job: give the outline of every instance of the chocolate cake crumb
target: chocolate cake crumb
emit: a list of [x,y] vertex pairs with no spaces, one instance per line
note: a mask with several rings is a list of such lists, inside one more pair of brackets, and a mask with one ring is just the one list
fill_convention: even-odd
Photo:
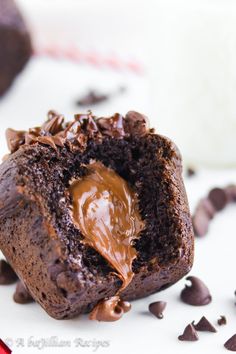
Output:
[[227,320],[225,316],[223,315],[221,316],[220,317],[217,321],[218,325],[222,326],[220,325],[226,325],[227,324]]
[[165,310],[167,303],[163,301],[156,301],[158,302],[154,302],[149,305],[149,311],[155,316],[160,319],[164,318],[163,317],[163,311]]
[[191,286],[185,285],[185,287],[182,291],[180,296],[182,301],[190,305],[197,306],[201,306],[209,304],[212,300],[209,290],[205,284],[198,278],[194,276],[190,276],[185,279],[188,280],[191,282]]
[[225,342],[224,346],[227,350],[232,351],[236,351],[236,334],[235,334]]
[[178,337],[179,340],[182,341],[197,341],[199,338],[197,333],[193,325],[191,324],[189,324],[189,326],[188,324],[184,330],[183,334]]
[[29,293],[22,281],[18,281],[15,292],[13,296],[14,301],[19,304],[25,304],[30,303],[35,301]]
[[0,285],[8,285],[12,284],[16,282],[18,278],[16,274],[10,265],[4,260],[0,260]]
[[218,331],[215,328],[208,320],[204,315],[196,325],[193,320],[192,324],[197,331],[199,331],[214,332],[214,333]]

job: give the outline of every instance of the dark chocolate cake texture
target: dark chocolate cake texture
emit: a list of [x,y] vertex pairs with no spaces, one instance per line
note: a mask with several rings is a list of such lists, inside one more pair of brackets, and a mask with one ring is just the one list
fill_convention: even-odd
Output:
[[32,53],[32,49],[30,36],[27,28],[23,18],[14,0],[0,0],[0,96],[4,94],[6,90],[10,87],[17,74],[20,73],[29,59]]
[[102,321],[115,321],[131,308],[128,301],[143,297],[165,288],[176,282],[190,270],[193,262],[193,232],[187,199],[182,179],[181,157],[175,145],[168,139],[149,129],[146,117],[139,113],[131,111],[124,116],[117,113],[108,118],[97,118],[90,111],[86,114],[76,114],[73,121],[65,122],[64,116],[50,110],[47,121],[41,126],[24,131],[7,130],[6,135],[10,152],[0,167],[0,247],[5,256],[34,299],[53,317],[57,319],[69,318],[90,311],[90,318]]

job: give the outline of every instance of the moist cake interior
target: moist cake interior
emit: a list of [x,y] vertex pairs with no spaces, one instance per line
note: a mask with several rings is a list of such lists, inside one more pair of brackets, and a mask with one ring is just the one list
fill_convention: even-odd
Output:
[[[87,173],[85,165],[89,163],[91,159],[101,161],[104,165],[113,169],[128,182],[133,189],[137,192],[139,200],[139,207],[142,218],[145,222],[146,226],[134,244],[138,254],[133,263],[133,271],[137,272],[140,267],[147,264],[151,271],[153,258],[157,258],[159,266],[166,265],[174,261],[178,256],[180,241],[179,221],[172,202],[173,194],[165,169],[166,161],[171,158],[170,154],[175,152],[170,151],[168,140],[162,138],[156,135],[149,134],[137,138],[133,136],[120,139],[114,139],[106,136],[100,144],[90,140],[84,153],[71,151],[66,147],[56,149],[40,144],[24,147],[25,155],[25,162],[20,174],[28,179],[31,188],[38,194],[45,209],[66,249],[68,257],[72,262],[78,258],[84,267],[94,274],[104,276],[112,270],[106,260],[95,250],[79,242],[83,237],[72,221],[70,212],[71,202],[70,197],[67,191],[71,179],[81,177]],[[76,262],[73,266],[76,269]]]

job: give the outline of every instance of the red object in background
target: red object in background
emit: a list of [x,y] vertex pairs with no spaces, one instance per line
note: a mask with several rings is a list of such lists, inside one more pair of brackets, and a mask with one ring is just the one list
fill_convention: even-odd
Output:
[[10,348],[0,339],[0,354],[11,354],[12,352]]
[[115,54],[110,54],[106,55],[93,51],[82,51],[76,46],[72,44],[68,44],[63,47],[56,43],[50,44],[43,45],[39,45],[34,48],[34,54],[37,56],[47,56],[56,59],[67,59],[71,60],[75,62],[82,62],[90,64],[90,65],[103,68],[106,67],[114,70],[119,71],[127,70],[134,73],[134,74],[141,75],[144,73],[145,69],[142,64],[134,60],[122,58],[119,57]]

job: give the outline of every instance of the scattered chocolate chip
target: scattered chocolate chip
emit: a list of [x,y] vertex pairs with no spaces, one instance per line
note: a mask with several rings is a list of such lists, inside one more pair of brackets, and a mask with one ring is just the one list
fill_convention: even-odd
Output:
[[98,104],[106,101],[110,99],[110,98],[123,93],[126,91],[126,87],[124,86],[119,86],[115,91],[111,92],[108,93],[110,94],[101,93],[93,89],[91,89],[82,97],[78,100],[77,100],[76,104],[80,106],[90,106]]
[[204,198],[199,201],[194,214],[192,218],[192,220],[195,236],[201,237],[205,236],[208,230],[210,221],[214,216],[216,212],[216,210],[209,199],[208,198]]
[[195,329],[198,331],[215,332],[213,333],[217,332],[217,331],[213,325],[209,322],[205,316],[203,316],[197,324],[194,324],[194,320],[192,323]]
[[201,237],[206,235],[209,227],[210,221],[215,215],[219,211],[223,209],[227,204],[229,202],[236,201],[236,186],[231,185],[224,189],[220,188],[213,188],[209,193],[207,197],[200,200],[198,204],[192,217],[193,228],[194,230],[195,236]]
[[164,318],[163,317],[163,311],[165,310],[167,303],[163,301],[156,301],[158,302],[154,302],[149,305],[149,311],[155,316],[160,319]]
[[192,216],[192,220],[193,228],[195,236],[201,237],[205,236],[208,230],[210,221],[210,217],[209,216],[203,208],[199,208],[199,209],[195,211],[194,215]]
[[220,317],[217,321],[218,325],[222,326],[220,325],[226,325],[227,324],[227,320],[225,316],[220,316]]
[[16,274],[9,264],[4,260],[0,260],[0,285],[7,285],[12,284],[16,282],[18,278]]
[[18,281],[15,292],[13,296],[14,301],[19,304],[25,304],[30,303],[35,301],[29,293],[22,281]]
[[197,306],[201,306],[209,304],[212,300],[209,290],[205,284],[198,278],[194,276],[190,276],[185,279],[188,280],[192,283],[191,286],[185,285],[185,287],[182,291],[180,296],[182,301],[190,305]]
[[234,334],[231,338],[226,341],[224,345],[227,350],[232,351],[236,351],[236,334]]
[[193,325],[191,324],[189,324],[184,330],[183,334],[178,337],[179,340],[182,341],[197,341],[199,338],[197,333]]
[[100,93],[94,90],[89,90],[85,95],[78,100],[77,100],[76,104],[80,106],[89,106],[97,104],[105,101],[109,99],[109,95]]
[[209,217],[211,219],[215,216],[216,212],[216,210],[210,200],[206,198],[202,198],[204,199],[201,199],[198,205],[198,208],[203,209]]
[[230,185],[226,187],[225,190],[227,196],[228,202],[236,202],[236,185]]
[[188,167],[186,171],[188,177],[192,177],[192,176],[196,175],[196,170],[194,168],[190,167]]
[[211,190],[208,195],[208,199],[209,199],[216,210],[219,211],[223,209],[226,205],[228,200],[227,195],[224,189],[220,188],[215,188]]

